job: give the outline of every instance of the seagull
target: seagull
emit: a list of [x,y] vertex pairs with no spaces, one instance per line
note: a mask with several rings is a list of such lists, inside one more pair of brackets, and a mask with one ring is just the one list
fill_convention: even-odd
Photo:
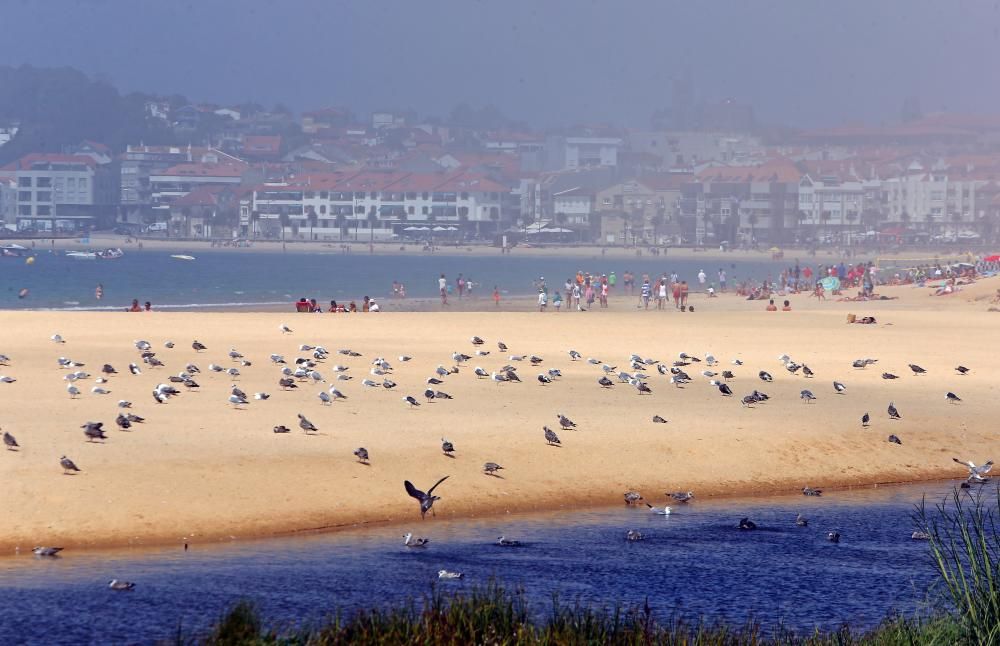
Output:
[[655,423],[661,423],[665,424],[669,421],[665,419],[659,415],[654,415],[651,420]]
[[174,342],[170,341],[166,341],[163,346],[168,349],[173,349],[175,346]]
[[454,458],[455,456],[453,455],[455,450],[453,443],[444,438],[441,439],[442,445],[442,450],[445,456]]
[[795,525],[799,527],[808,527],[808,520],[800,514],[797,514],[795,521]]
[[435,391],[430,389],[426,389],[423,394],[428,401],[429,402],[434,400],[436,396]]
[[243,397],[236,394],[231,394],[228,399],[229,403],[233,404],[236,409],[241,405],[245,405],[248,404],[247,400]]
[[762,370],[758,373],[758,377],[763,381],[768,382],[773,382],[773,377],[767,372]]
[[637,383],[634,384],[639,394],[652,394],[651,390],[645,382],[639,381],[637,379]]
[[802,369],[804,377],[808,378],[812,378],[814,375],[814,373],[807,365],[803,364]]
[[902,443],[899,437],[893,434],[891,434],[888,438],[888,442],[896,444],[901,445]]
[[682,503],[686,503],[694,498],[694,494],[691,490],[686,492],[679,492],[667,493],[666,495],[676,501]]
[[898,420],[902,418],[895,406],[893,402],[890,402],[887,409],[887,412],[890,418]]
[[63,473],[71,475],[75,472],[79,472],[81,471],[73,461],[64,455],[60,459],[60,464],[63,469]]
[[81,391],[74,385],[71,383],[67,385],[67,392],[72,399],[80,395]]
[[548,445],[561,445],[560,440],[556,433],[546,426],[543,426],[544,437]]
[[16,382],[16,379],[12,377],[0,375],[0,382],[5,383],[12,383]]
[[299,421],[299,425],[302,430],[307,433],[318,432],[319,429],[310,421],[303,415],[300,413],[297,414]]
[[947,401],[951,403],[956,403],[962,401],[960,397],[958,397],[955,393],[948,391],[945,396]]
[[915,531],[911,533],[911,540],[930,540],[932,535],[926,532],[919,531]]
[[888,380],[894,380],[900,378],[896,375],[888,372],[883,372],[881,376],[882,376],[883,379]]
[[552,383],[552,378],[547,375],[543,373],[538,373],[537,378],[538,382],[543,386]]
[[753,408],[753,404],[759,401],[752,395],[747,395],[742,398],[741,403],[744,407]]
[[435,391],[434,395],[435,399],[453,400],[453,397],[449,394],[442,391]]
[[846,386],[842,383],[837,381],[833,381],[833,386],[835,390],[839,394],[844,394],[846,391]]
[[401,362],[407,362],[409,361],[413,358],[407,355],[401,355],[397,359]]
[[592,365],[598,365],[602,363],[599,359],[593,358],[589,358],[588,357],[587,362]]
[[513,369],[508,369],[504,374],[507,381],[512,382],[520,383],[521,380]]
[[443,569],[438,571],[438,579],[462,579],[464,575],[459,572],[453,572]]
[[554,368],[548,370],[548,376],[551,378],[560,378],[563,376],[560,369],[554,369]]
[[430,539],[426,538],[420,538],[414,537],[412,533],[408,533],[403,536],[404,540],[404,546],[411,548],[418,548],[425,547],[429,543]]
[[481,367],[476,367],[473,372],[479,378],[485,378],[491,375]]
[[575,361],[579,360],[582,356],[578,351],[570,349],[568,353],[571,359],[571,361]]
[[626,542],[634,542],[643,540],[644,537],[642,533],[636,530],[629,529],[626,535]]
[[497,545],[503,547],[519,547],[523,544],[518,540],[508,539],[504,536],[500,536],[497,540]]
[[729,370],[724,370],[721,374],[726,381],[731,380],[729,379],[734,379],[735,377],[733,372]]
[[737,528],[741,530],[747,530],[745,531],[755,530],[757,527],[755,523],[748,518],[744,517],[739,522]]
[[964,376],[970,372],[970,369],[964,366],[960,365],[954,369],[960,374]]
[[7,450],[15,450],[20,447],[15,438],[8,432],[4,432],[3,437],[3,441],[5,445]]
[[985,477],[991,470],[993,466],[993,461],[990,460],[978,467],[973,461],[964,461],[957,458],[953,458],[953,461],[966,467],[969,471],[968,479],[979,482],[985,482],[988,478]]
[[741,366],[743,365],[743,361],[737,358],[736,358],[731,361],[732,365]]
[[241,375],[240,371],[237,368],[233,367],[226,370],[227,374],[232,377],[233,381],[234,380]]
[[270,398],[269,394],[265,392],[258,392],[254,394],[254,399],[260,401],[266,400]]
[[141,352],[143,351],[150,350],[152,346],[148,341],[142,340],[135,340],[134,343],[135,348]]
[[814,401],[816,398],[814,394],[808,389],[805,389],[800,392],[800,397],[805,403],[809,403],[810,401]]
[[118,374],[114,367],[112,365],[105,363],[101,370],[103,374],[109,375]]
[[123,414],[119,414],[116,418],[116,423],[119,428],[124,431],[130,429],[132,424],[130,420]]
[[331,404],[332,400],[329,394],[324,391],[320,391],[317,395],[321,402],[321,404],[327,405]]
[[192,348],[197,352],[208,349],[207,348],[207,347],[195,339],[192,344]]
[[273,428],[273,433],[278,434],[291,433],[290,429],[283,425],[279,425],[274,427]]
[[602,376],[598,381],[601,386],[605,388],[609,388],[613,386],[614,382],[606,376]]
[[645,504],[653,514],[667,516],[671,515],[672,511],[669,506],[665,506],[662,508],[658,508],[648,503]]
[[87,422],[81,426],[87,439],[87,442],[91,442],[95,440],[102,440],[106,439],[103,429],[103,422]]
[[722,382],[723,383],[717,382],[713,382],[713,385],[715,385],[723,396],[732,396],[733,392],[730,387],[726,383]]
[[558,419],[561,427],[565,430],[565,429],[576,428],[577,425],[571,420],[563,414],[556,414]]
[[639,501],[643,499],[642,495],[638,492],[630,490],[625,492],[624,495],[625,505],[633,505]]
[[439,480],[426,492],[416,489],[410,481],[404,480],[404,488],[409,496],[416,499],[420,504],[420,512],[423,520],[427,512],[432,510],[433,503],[441,497],[433,495],[433,491],[450,476],[444,476]]
[[868,427],[869,425],[870,419],[870,415],[867,411],[866,413],[864,413],[861,419],[862,425],[862,427]]
[[484,465],[484,474],[496,476],[498,471],[503,469],[504,467],[494,462],[486,462]]
[[925,374],[927,371],[919,365],[913,364],[908,364],[908,366],[914,374],[914,375]]
[[405,397],[404,396],[403,401],[409,404],[411,408],[420,406],[420,402],[416,400],[413,396],[409,395]]
[[475,351],[475,355],[478,356],[484,357],[490,355],[490,351],[482,350],[481,349]]
[[498,341],[497,344],[499,351],[504,352],[508,351],[508,346],[502,341]]
[[369,454],[366,448],[362,447],[359,447],[352,453],[357,457],[359,462],[363,464],[369,464]]
[[503,382],[508,381],[507,376],[496,373],[498,372],[493,372],[491,375],[491,379],[498,385]]
[[443,381],[434,377],[431,377],[427,379],[425,383],[429,385],[439,385],[443,383]]
[[49,547],[37,546],[32,549],[33,554],[37,556],[44,557],[55,557],[65,548],[59,547]]
[[61,335],[57,333],[58,334],[54,334],[49,338],[55,343],[59,344],[63,344],[66,342],[65,341]]
[[840,534],[836,531],[832,531],[827,534],[827,540],[833,543],[839,543],[840,538]]
[[473,336],[470,340],[470,342],[474,345],[479,346],[484,344],[485,343],[483,339],[477,336]]
[[362,381],[362,385],[366,387],[373,388],[379,387],[380,383],[367,378]]
[[822,496],[822,490],[809,487],[802,487],[802,494],[805,496],[812,496],[817,497]]
[[299,388],[292,377],[279,379],[278,385],[283,389],[294,389]]
[[279,325],[279,328],[280,332],[284,334],[292,333],[293,331],[290,327],[283,323]]
[[329,394],[334,400],[338,399],[342,399],[346,400],[347,396],[345,395],[334,386],[331,386],[328,390]]
[[92,388],[91,392],[94,394],[103,395],[110,394],[110,391],[107,390],[102,387],[98,386],[96,386]]
[[136,584],[132,582],[118,580],[113,578],[108,585],[109,589],[116,591],[134,591]]

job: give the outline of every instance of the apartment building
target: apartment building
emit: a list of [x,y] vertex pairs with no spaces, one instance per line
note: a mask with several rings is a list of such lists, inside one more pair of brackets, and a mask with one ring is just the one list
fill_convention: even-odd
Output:
[[113,164],[100,165],[91,156],[35,153],[23,157],[14,164],[17,192],[15,216],[18,230],[37,234],[68,234],[108,225],[116,218],[118,202],[118,170]]
[[455,236],[492,236],[503,227],[502,196],[510,189],[480,175],[465,171],[424,174],[387,171],[347,171],[301,176],[285,182],[259,185],[240,202],[240,227],[243,235],[318,240],[349,239],[390,239],[395,236],[441,234]]

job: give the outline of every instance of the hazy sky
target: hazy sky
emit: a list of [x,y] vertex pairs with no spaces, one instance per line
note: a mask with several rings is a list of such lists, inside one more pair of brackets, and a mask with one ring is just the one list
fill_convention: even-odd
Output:
[[389,107],[411,107],[423,114],[447,114],[456,103],[494,104],[508,115],[540,125],[596,120],[644,127],[653,109],[670,104],[670,78],[689,72],[702,99],[715,100],[728,96],[753,105],[760,120],[797,125],[827,125],[862,119],[872,123],[896,117],[905,96],[918,96],[925,111],[1000,112],[1000,10],[996,1],[903,0],[354,0],[0,0],[0,63],[73,67],[111,79],[120,89],[185,94],[190,98],[224,103],[255,100],[269,106],[280,100],[295,109],[345,104],[360,112]]

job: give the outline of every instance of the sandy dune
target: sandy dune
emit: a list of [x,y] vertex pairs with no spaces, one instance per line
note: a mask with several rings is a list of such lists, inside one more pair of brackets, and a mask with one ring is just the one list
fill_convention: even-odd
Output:
[[[903,299],[886,303],[811,304],[798,296],[794,313],[762,311],[762,304],[729,299],[702,300],[696,314],[637,312],[627,303],[608,313],[388,313],[354,316],[224,313],[57,313],[5,312],[0,349],[12,359],[0,372],[18,381],[0,384],[0,428],[16,436],[20,451],[0,451],[0,551],[41,544],[85,546],[206,541],[370,522],[421,523],[416,503],[402,489],[405,478],[424,488],[446,474],[435,510],[439,516],[493,514],[519,510],[620,503],[625,489],[635,488],[662,505],[665,491],[693,489],[698,496],[854,485],[963,475],[951,457],[986,460],[997,446],[998,316],[962,299],[927,312],[925,292],[899,290]],[[681,390],[650,368],[651,396],[640,396],[627,383],[601,390],[598,367],[567,357],[569,348],[627,370],[630,352],[671,362],[681,350],[702,357],[709,351],[736,374],[733,398],[723,398],[700,374],[704,363],[685,368],[695,381]],[[323,407],[312,384],[284,393],[277,387],[278,369],[267,358],[274,351],[293,361],[302,342],[357,350],[360,359],[334,354],[321,368],[330,385],[334,363],[349,365],[353,380],[338,384],[350,399]],[[470,336],[485,338],[489,357],[476,357],[437,388],[455,397],[411,409],[401,401],[409,393],[423,401],[424,381],[438,364],[452,366],[452,351],[474,352]],[[472,375],[474,365],[493,371],[512,353],[538,355],[566,376],[541,387],[529,362],[517,363],[523,384],[498,384]],[[83,362],[95,378],[106,361],[118,368],[105,397],[90,393],[94,378],[79,383],[84,393],[77,401],[67,397],[59,355]],[[227,403],[231,378],[206,372],[208,364],[235,365],[226,354],[234,346],[254,362],[235,383],[249,394],[266,390],[272,397],[236,411]],[[201,367],[200,388],[161,405],[152,401],[152,388],[193,361]],[[396,390],[362,388],[374,356],[385,356],[393,365]],[[167,366],[129,375],[127,364],[138,359],[133,340],[148,339]],[[118,399],[128,399],[147,422],[122,433],[114,425]],[[86,420],[104,420],[110,438],[104,444],[87,443],[79,426]],[[815,379],[789,375],[776,358],[784,352],[813,368]],[[747,410],[738,399],[758,387],[772,400]],[[846,325],[847,312],[878,315],[879,326]],[[58,460],[65,453],[84,470],[76,476],[63,475]],[[545,446],[541,426],[550,425],[562,438],[562,448]],[[297,428],[299,411],[320,427],[312,437]],[[371,466],[360,465],[351,454],[360,445],[370,450]],[[880,360],[866,370],[851,369],[852,359],[869,356]],[[505,466],[499,479],[482,474],[486,460]],[[559,430],[557,412],[576,420],[577,430]],[[455,459],[441,455],[442,436],[456,443]],[[891,422],[884,411],[893,399],[904,419]],[[819,399],[805,405],[798,396],[801,389],[810,388]],[[928,375],[912,377],[909,362],[926,367]],[[834,378],[848,385],[845,396],[833,393]],[[768,385],[755,376],[763,368],[775,376]],[[964,399],[959,405],[944,401],[949,389]],[[294,429],[287,436],[271,433],[277,423]],[[859,417],[869,410],[872,428],[862,430]],[[194,353],[192,339],[206,343],[208,352]],[[959,362],[972,368],[970,376],[955,375]],[[903,439],[901,447],[885,441],[891,432]],[[295,328],[291,335],[278,332],[281,321]],[[510,353],[498,353],[496,340],[507,342]],[[881,379],[884,370],[901,376],[895,381]],[[57,331],[67,343],[48,340]],[[654,413],[670,421],[654,425]]]

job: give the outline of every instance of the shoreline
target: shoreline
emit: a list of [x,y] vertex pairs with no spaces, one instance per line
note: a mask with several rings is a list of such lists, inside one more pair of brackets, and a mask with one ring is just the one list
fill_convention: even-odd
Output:
[[[172,546],[183,548],[185,542],[193,548],[199,546],[211,546],[243,541],[261,541],[338,533],[348,531],[363,531],[369,528],[416,526],[429,529],[434,525],[432,517],[422,522],[415,513],[415,518],[387,518],[363,517],[351,520],[331,521],[327,524],[311,525],[304,523],[276,523],[273,528],[258,528],[253,531],[243,531],[233,528],[206,533],[196,538],[191,536],[185,541],[166,534],[153,532],[141,537],[119,538],[97,541],[63,541],[58,545],[74,552],[91,553],[123,548],[142,550],[159,550]],[[542,514],[577,509],[598,510],[622,507],[624,503],[587,497],[576,500],[560,495],[561,502],[545,502],[475,510],[465,509],[456,513],[438,512],[440,517],[449,521],[459,521],[483,518],[494,519],[512,515]],[[871,489],[883,487],[900,487],[956,480],[953,470],[943,469],[939,472],[904,480],[877,480],[851,483],[817,480],[809,485],[823,490],[824,498],[837,492]],[[730,489],[724,492],[715,490],[710,486],[696,488],[696,505],[701,499],[716,502],[741,499],[765,500],[785,496],[801,495],[800,489],[790,483],[786,486],[766,487],[750,484],[745,488]],[[30,555],[31,546],[5,542],[0,538],[0,560]],[[656,496],[649,500],[663,504]],[[655,487],[646,487],[652,492]],[[255,526],[248,522],[247,527]]]

